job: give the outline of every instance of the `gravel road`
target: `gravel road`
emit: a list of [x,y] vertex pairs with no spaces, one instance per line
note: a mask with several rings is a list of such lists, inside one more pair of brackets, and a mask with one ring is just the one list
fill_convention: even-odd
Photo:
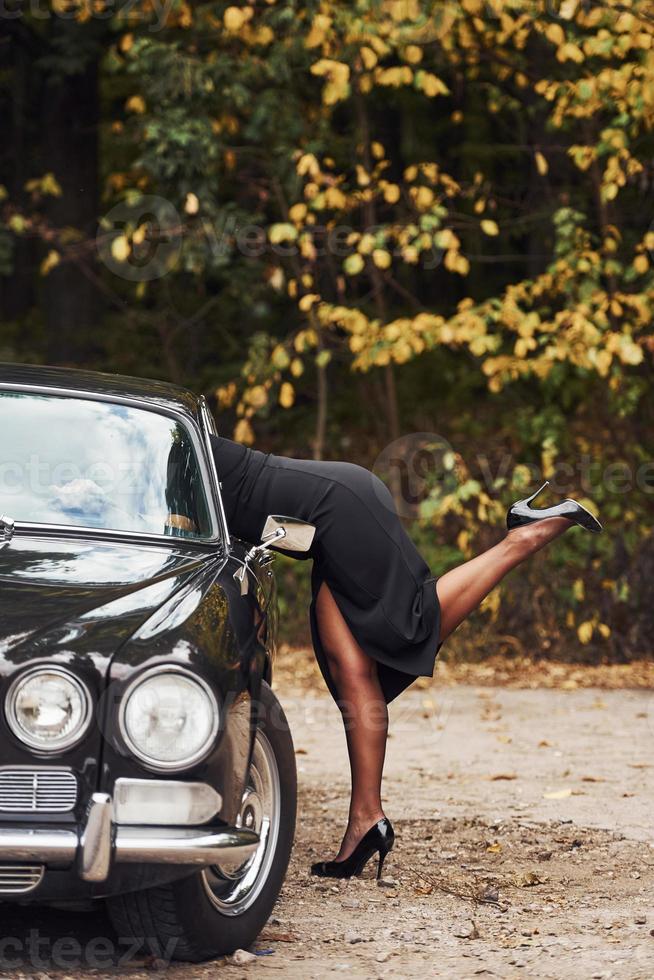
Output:
[[[275,913],[253,949],[255,960],[242,966],[225,960],[200,966],[168,966],[170,980],[222,976],[227,980],[269,975],[300,980],[345,975],[358,978],[475,977],[605,980],[650,980],[654,975],[654,758],[654,691],[589,688],[523,688],[439,683],[406,693],[392,708],[384,803],[399,836],[380,885],[369,875],[357,880],[333,883],[310,877],[307,866],[315,859],[331,856],[344,822],[347,800],[347,766],[344,738],[335,706],[317,687],[299,689],[283,679],[278,691],[293,728],[299,769],[300,801],[297,840],[289,875]],[[103,916],[7,909],[3,914],[3,935],[25,940],[31,929],[47,939],[39,963],[26,954],[0,975],[53,977],[106,976],[152,977],[153,971],[140,959],[102,969],[57,969],[47,955],[57,937],[75,936],[83,946],[93,937],[112,935]]]

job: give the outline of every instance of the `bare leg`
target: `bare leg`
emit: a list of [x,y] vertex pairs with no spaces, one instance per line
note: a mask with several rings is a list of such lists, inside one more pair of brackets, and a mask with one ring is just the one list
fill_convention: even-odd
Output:
[[339,694],[338,705],[344,721],[351,772],[351,799],[347,828],[336,861],[347,858],[366,831],[384,816],[381,801],[381,783],[386,747],[388,723],[388,711],[378,679],[376,662],[365,653],[356,641],[342,615],[328,586],[323,582],[316,599],[316,611],[321,641],[332,678]]
[[560,535],[572,526],[566,518],[552,517],[511,531],[494,547],[446,573],[438,579],[436,588],[441,610],[441,621],[440,640],[444,640],[484,599],[508,572]]

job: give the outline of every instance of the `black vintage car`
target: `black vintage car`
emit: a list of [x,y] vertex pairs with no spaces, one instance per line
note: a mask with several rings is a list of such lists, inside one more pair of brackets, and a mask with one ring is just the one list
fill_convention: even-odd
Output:
[[59,369],[0,364],[0,901],[76,907],[104,900],[119,937],[133,937],[154,954],[197,961],[250,945],[269,916],[286,873],[295,827],[296,775],[293,745],[284,714],[270,687],[278,614],[267,543],[302,551],[310,546],[313,527],[272,514],[258,548],[230,538],[208,438],[215,426],[203,399],[165,383]]

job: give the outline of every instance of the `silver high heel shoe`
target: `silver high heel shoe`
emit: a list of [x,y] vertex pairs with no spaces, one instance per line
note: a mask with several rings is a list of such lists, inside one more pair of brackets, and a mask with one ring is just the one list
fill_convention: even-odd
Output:
[[550,481],[546,481],[539,489],[529,497],[518,501],[511,505],[507,512],[507,526],[508,530],[534,523],[541,520],[553,517],[564,517],[570,521],[596,534],[602,531],[602,526],[595,516],[580,504],[569,497],[551,507],[535,509],[530,506],[532,502],[548,485]]

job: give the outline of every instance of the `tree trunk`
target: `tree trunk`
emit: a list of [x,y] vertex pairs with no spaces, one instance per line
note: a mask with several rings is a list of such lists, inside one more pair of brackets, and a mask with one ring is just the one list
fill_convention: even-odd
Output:
[[[0,70],[8,69],[11,73],[11,91],[8,97],[7,118],[2,121],[2,130],[6,135],[6,147],[12,149],[7,156],[7,166],[3,168],[3,178],[7,184],[9,199],[13,205],[24,207],[26,202],[24,186],[29,175],[32,162],[28,148],[34,136],[30,131],[35,97],[32,75],[33,53],[26,44],[13,38],[7,54],[7,62],[0,60]],[[11,275],[0,277],[0,317],[5,320],[18,320],[25,316],[35,303],[34,279],[37,261],[35,241],[26,237],[14,235],[12,241]]]
[[[45,80],[42,114],[44,161],[43,170],[54,174],[62,189],[61,196],[47,198],[46,216],[49,223],[57,229],[72,228],[86,241],[92,242],[96,233],[98,209],[98,136],[99,108],[98,57],[89,55],[84,68],[72,75],[56,69]],[[95,275],[95,249],[90,247],[81,251],[75,261],[59,263],[44,279],[42,295],[47,333],[47,351],[50,362],[68,363],[86,359],[101,346],[94,342],[93,332],[99,328],[100,301],[98,292],[92,280]],[[51,30],[69,43],[83,45],[87,42],[83,25],[53,19]]]

